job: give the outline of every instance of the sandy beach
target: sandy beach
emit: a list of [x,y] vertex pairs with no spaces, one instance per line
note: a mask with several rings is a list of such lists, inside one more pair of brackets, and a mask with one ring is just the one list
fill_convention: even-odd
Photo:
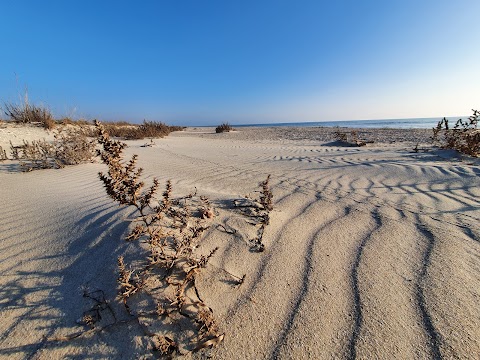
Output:
[[[176,197],[196,192],[209,198],[216,214],[196,251],[204,255],[217,246],[218,250],[198,279],[198,291],[214,313],[224,340],[213,348],[176,355],[180,358],[207,359],[478,359],[480,353],[480,164],[477,159],[455,157],[451,152],[431,147],[429,130],[358,129],[358,137],[372,142],[363,147],[347,147],[333,140],[334,128],[245,128],[217,135],[213,128],[190,128],[153,141],[153,146],[143,147],[147,140],[127,141],[126,155],[137,154],[147,182],[156,176],[162,185],[170,178]],[[130,319],[117,295],[117,256],[134,256],[139,245],[123,241],[135,215],[132,209],[120,206],[108,197],[97,174],[107,168],[100,162],[22,173],[14,161],[0,161],[0,319],[0,359],[116,359],[153,358],[143,329]],[[234,201],[258,190],[258,184],[270,174],[274,207],[263,237],[264,252],[252,252],[246,241],[252,234],[251,226],[233,206]],[[116,324],[103,330],[65,342],[51,339],[86,330],[85,326],[77,323],[83,312],[92,307],[92,300],[82,295],[101,290],[110,307],[102,313],[105,322],[114,316]],[[8,153],[9,141],[20,144],[22,139],[52,139],[52,135],[39,128],[0,124],[0,144]],[[232,285],[230,274],[246,277],[243,285]],[[221,232],[219,225],[236,233]],[[417,143],[420,151],[412,151]]]

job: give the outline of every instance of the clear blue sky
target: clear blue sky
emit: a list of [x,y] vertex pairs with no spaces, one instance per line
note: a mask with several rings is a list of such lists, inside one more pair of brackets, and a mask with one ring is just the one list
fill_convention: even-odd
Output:
[[401,0],[357,1],[263,0],[75,1],[48,1],[0,0],[0,31],[2,42],[0,61],[0,101],[17,101],[27,85],[31,102],[48,104],[56,115],[130,121],[155,120],[176,124],[215,124],[222,120],[232,123],[254,123],[448,116],[469,114],[471,108],[480,108],[480,50],[480,0]]

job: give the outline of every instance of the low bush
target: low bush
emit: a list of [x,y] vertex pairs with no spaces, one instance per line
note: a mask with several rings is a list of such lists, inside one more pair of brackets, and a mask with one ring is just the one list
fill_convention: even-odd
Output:
[[145,121],[140,125],[125,123],[108,123],[103,125],[106,131],[110,136],[128,140],[138,140],[146,138],[162,138],[174,131],[180,131],[185,128],[178,126],[170,126],[160,122],[149,121]]
[[86,162],[92,161],[95,155],[95,142],[88,138],[86,132],[79,128],[71,128],[69,129],[62,129],[55,132],[53,142],[48,142],[45,140],[35,140],[31,142],[24,140],[22,145],[14,146],[11,142],[11,155],[13,159],[19,160],[22,171],[31,171],[39,169],[56,168],[62,168],[68,165],[74,165]]
[[80,126],[93,125],[91,121],[90,123],[89,121],[84,119],[74,120],[68,117],[64,117],[64,118],[56,120],[56,123],[62,125],[69,125]]
[[172,131],[170,126],[160,122],[146,121],[144,121],[138,128],[138,133],[141,138],[149,137],[152,138],[159,138],[166,136]]
[[215,128],[216,133],[220,133],[232,131],[234,129],[227,123],[222,123],[222,124],[216,127],[216,130]]
[[86,131],[80,128],[68,129],[69,128],[59,130],[54,134],[55,139],[53,143],[55,150],[55,155],[57,163],[59,163],[61,167],[69,165],[76,165],[78,164],[92,161],[96,154],[96,141],[88,138]]
[[[480,155],[480,129],[477,128],[480,115],[480,111],[472,109],[473,113],[467,120],[458,119],[453,128],[450,128],[448,119],[444,118],[438,122],[437,126],[433,130],[433,134],[432,138],[435,143],[440,143],[440,146],[447,149],[453,149],[464,154],[477,157]],[[440,134],[443,133],[443,140],[440,140]]]

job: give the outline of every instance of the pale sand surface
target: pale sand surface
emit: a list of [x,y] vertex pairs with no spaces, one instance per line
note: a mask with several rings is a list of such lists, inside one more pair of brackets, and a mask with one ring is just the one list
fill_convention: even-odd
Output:
[[[381,359],[480,358],[480,168],[477,161],[448,158],[448,153],[436,151],[412,153],[412,144],[429,142],[430,131],[359,130],[360,138],[377,141],[365,147],[344,147],[332,142],[331,129],[289,128],[242,129],[228,134],[214,134],[212,128],[197,128],[156,140],[153,147],[140,147],[145,141],[128,142],[127,154],[137,154],[147,178],[172,179],[175,194],[184,195],[194,191],[209,196],[219,215],[213,221],[238,230],[238,236],[226,234],[211,226],[197,251],[207,253],[215,246],[220,247],[197,284],[204,300],[213,310],[226,337],[218,347],[183,357],[225,359],[327,359],[340,358]],[[45,341],[46,337],[64,335],[85,329],[74,322],[93,304],[82,296],[82,287],[104,290],[119,320],[129,318],[116,299],[116,257],[136,252],[135,245],[123,241],[132,217],[131,209],[122,208],[108,198],[96,174],[106,168],[98,163],[20,174],[12,161],[0,162],[0,358],[17,359],[140,358],[146,351],[142,330],[132,322],[116,325],[98,334],[62,343]],[[270,173],[275,206],[264,236],[265,252],[250,252],[245,240],[252,228],[232,207],[232,200],[253,192]],[[0,125],[0,146],[8,146],[9,137],[22,134]],[[235,288],[223,269],[246,277],[244,285]],[[29,139],[47,137],[41,129],[30,129],[24,133]]]

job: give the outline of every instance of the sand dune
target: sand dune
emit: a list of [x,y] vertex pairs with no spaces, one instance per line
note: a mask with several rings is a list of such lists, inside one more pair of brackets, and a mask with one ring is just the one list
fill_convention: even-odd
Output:
[[[218,347],[187,354],[185,358],[204,358],[208,355],[215,359],[448,358],[477,359],[480,353],[480,169],[477,161],[452,159],[442,151],[412,153],[412,143],[427,141],[426,132],[396,133],[399,138],[393,138],[390,132],[374,144],[359,148],[335,146],[324,135],[325,130],[251,129],[216,136],[210,129],[191,129],[156,141],[153,147],[140,147],[145,141],[130,141],[127,154],[138,154],[147,179],[172,180],[175,194],[182,195],[194,191],[209,196],[218,213],[215,222],[237,230],[237,235],[227,234],[211,226],[198,250],[204,254],[217,245],[219,249],[198,281],[199,292],[216,314],[225,339]],[[122,241],[133,215],[131,209],[120,207],[107,197],[96,174],[105,167],[99,163],[20,174],[11,161],[0,163],[0,194],[3,206],[0,210],[0,357],[18,359],[134,358],[149,353],[143,333],[116,300],[116,257],[136,252],[135,245]],[[265,252],[252,253],[245,242],[251,228],[232,206],[232,201],[253,191],[270,173],[274,204],[271,222],[264,235]],[[66,342],[54,342],[47,339],[85,329],[75,322],[92,303],[81,295],[84,288],[103,291],[120,323],[99,333]],[[243,285],[235,287],[229,282],[227,272],[246,277]],[[374,129],[361,134],[376,136]],[[0,136],[4,142],[8,136],[4,131]]]

